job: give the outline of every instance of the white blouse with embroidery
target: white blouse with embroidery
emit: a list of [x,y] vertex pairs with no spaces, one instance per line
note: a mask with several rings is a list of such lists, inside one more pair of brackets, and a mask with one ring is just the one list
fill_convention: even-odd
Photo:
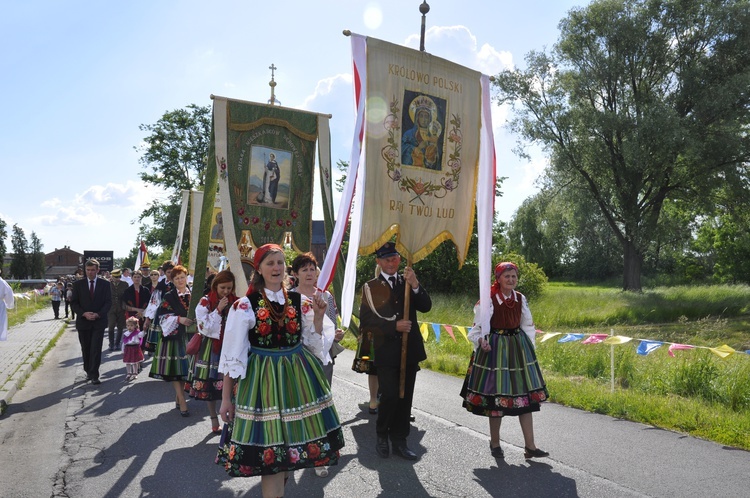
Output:
[[[172,313],[162,314],[159,320],[159,324],[162,330],[163,336],[166,337],[176,333],[179,325],[179,320],[180,316],[176,314]],[[178,297],[181,297],[185,295],[190,295],[190,291],[183,293],[178,293]]]
[[[218,371],[236,379],[245,377],[247,369],[247,361],[251,348],[248,333],[256,324],[256,316],[248,297],[242,297],[235,302],[229,312],[227,317]],[[330,363],[329,350],[335,334],[335,326],[326,315],[323,319],[323,335],[315,332],[313,323],[314,313],[311,306],[311,300],[305,296],[301,295],[302,314],[300,321],[302,336],[302,344],[323,362],[326,354]],[[283,304],[283,292],[277,293],[266,289],[266,296],[272,301]],[[329,343],[327,337],[331,338]]]
[[[522,299],[521,317],[519,327],[529,338],[535,348],[535,338],[536,332],[531,313],[526,299]],[[473,344],[475,349],[479,347],[479,340],[488,334],[482,334],[482,330],[478,323],[480,316],[479,301],[474,308],[475,317],[473,326],[468,333],[468,338]],[[514,291],[514,299],[518,303],[520,293]],[[502,305],[499,294],[495,294],[494,298]]]
[[149,304],[144,312],[144,316],[152,320],[153,321],[156,315],[156,312],[161,302],[161,291],[155,289],[151,295]]
[[219,339],[221,335],[221,325],[222,319],[221,315],[217,309],[210,311],[207,306],[200,304],[196,307],[195,314],[198,332],[207,337],[214,339]]

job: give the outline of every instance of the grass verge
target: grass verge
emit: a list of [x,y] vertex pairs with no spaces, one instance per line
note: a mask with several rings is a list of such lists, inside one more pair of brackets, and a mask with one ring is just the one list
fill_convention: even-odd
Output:
[[[545,332],[610,333],[632,337],[636,340],[615,347],[615,393],[610,392],[610,347],[575,343],[537,342],[537,353],[547,381],[552,401],[573,407],[681,432],[750,451],[750,355],[736,354],[722,360],[705,349],[678,351],[675,358],[668,356],[666,346],[645,357],[635,353],[639,338],[711,347],[727,344],[739,352],[750,350],[750,286],[708,286],[657,288],[641,293],[624,292],[613,288],[560,283],[552,283],[544,294],[530,306],[537,327]],[[432,330],[426,343],[427,357],[421,367],[460,377],[465,374],[472,348],[455,326],[471,327],[476,295],[432,295],[433,307],[429,313],[420,314],[419,321],[452,325],[455,341],[441,327],[441,338],[438,343]],[[356,350],[356,339],[348,334],[343,342],[346,347]]]

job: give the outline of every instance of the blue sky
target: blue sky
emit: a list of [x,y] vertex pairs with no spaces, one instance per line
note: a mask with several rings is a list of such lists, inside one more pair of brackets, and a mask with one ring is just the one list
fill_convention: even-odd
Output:
[[[11,227],[17,223],[28,236],[35,231],[47,253],[67,245],[76,250],[113,250],[116,258],[125,256],[136,243],[138,227],[134,222],[149,200],[165,195],[140,182],[137,147],[146,135],[138,125],[155,123],[165,112],[193,104],[211,106],[210,94],[265,103],[270,96],[270,64],[276,65],[276,96],[284,106],[332,114],[331,126],[333,159],[349,160],[354,118],[350,40],[341,33],[344,29],[418,49],[420,24],[419,0],[360,1],[356,0],[284,1],[137,1],[124,2],[31,0],[27,2],[5,2],[0,19],[0,89],[4,98],[0,137],[0,217]],[[562,0],[491,1],[483,0],[432,0],[427,18],[426,51],[491,75],[509,66],[521,66],[528,51],[551,48],[560,35],[557,26],[569,9],[587,2]],[[495,206],[500,218],[508,222],[521,202],[536,191],[533,183],[546,164],[542,153],[529,162],[515,157],[511,151],[516,139],[502,127],[508,115],[498,107],[493,112],[499,175],[509,177]]]

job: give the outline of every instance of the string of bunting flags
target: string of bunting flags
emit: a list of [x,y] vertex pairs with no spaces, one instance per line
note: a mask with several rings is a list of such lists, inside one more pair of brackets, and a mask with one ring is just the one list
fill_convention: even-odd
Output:
[[[665,345],[668,345],[668,353],[671,357],[675,357],[674,351],[696,349],[707,349],[723,359],[733,354],[739,354],[750,355],[750,350],[743,351],[734,349],[725,344],[717,347],[699,346],[646,339],[635,339],[631,337],[601,333],[588,334],[578,333],[546,332],[537,329],[536,334],[541,336],[540,342],[544,342],[558,336],[562,336],[557,341],[558,343],[577,342],[588,345],[592,344],[621,345],[635,340],[639,341],[637,349],[637,354],[645,356]],[[467,335],[469,327],[457,325],[428,322],[418,322],[420,332],[425,342],[428,340],[430,330],[432,330],[436,342],[440,342],[442,328],[456,343],[456,331],[469,343]],[[356,317],[353,318],[358,325]]]
[[745,354],[750,355],[750,350],[742,351],[736,350],[725,344],[717,347],[700,346],[647,339],[635,339],[630,337],[618,335],[600,334],[565,333],[557,332],[545,333],[537,329],[537,334],[543,334],[540,342],[544,342],[556,336],[562,336],[557,341],[558,343],[573,342],[581,341],[582,344],[596,344],[619,345],[628,343],[634,340],[638,340],[637,354],[644,356],[649,354],[664,345],[668,345],[668,353],[670,357],[675,357],[674,351],[694,349],[707,349],[724,360],[732,354]]

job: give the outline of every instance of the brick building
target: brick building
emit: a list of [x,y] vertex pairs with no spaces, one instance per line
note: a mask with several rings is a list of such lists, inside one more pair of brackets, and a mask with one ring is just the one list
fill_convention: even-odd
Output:
[[69,246],[65,246],[61,249],[57,249],[45,255],[45,278],[50,279],[55,279],[61,276],[73,275],[77,269],[83,265],[83,254],[72,250]]

